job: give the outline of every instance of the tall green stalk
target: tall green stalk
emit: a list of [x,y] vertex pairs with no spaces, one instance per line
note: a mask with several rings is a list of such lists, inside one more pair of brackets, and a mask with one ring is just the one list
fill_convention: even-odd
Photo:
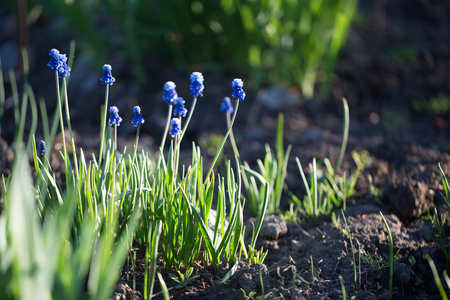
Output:
[[221,152],[222,151],[226,141],[231,131],[238,111],[239,105],[240,100],[237,100],[233,116],[229,127],[226,134],[225,135],[220,146],[216,152],[216,153],[210,168],[207,174],[206,178],[209,178]]
[[79,178],[78,165],[76,151],[74,139],[71,125],[68,99],[67,88],[67,82],[65,76],[63,79],[64,94],[65,106],[66,118],[69,131],[72,149],[73,158],[75,170],[75,178]]
[[99,165],[101,165],[103,154],[104,149],[106,128],[107,118],[108,105],[109,93],[109,84],[106,84],[105,91],[105,100],[103,110],[103,115],[101,119],[102,124],[101,125],[101,137],[100,146],[99,161]]
[[[230,140],[234,154],[238,159],[240,159],[240,155],[238,150],[234,136],[233,130],[231,128],[230,135]],[[231,118],[229,113],[226,113],[226,117],[227,127],[230,128],[231,122]]]
[[65,137],[65,133],[63,117],[62,108],[63,105],[61,97],[60,90],[59,76],[58,72],[55,72],[56,88],[57,97],[58,105],[58,110],[59,116],[62,141],[63,148],[62,151],[64,158],[64,164],[66,172],[66,185],[69,186],[70,180],[71,180],[71,176],[67,176],[68,175],[70,174],[69,170],[71,170],[70,161],[68,158]]
[[183,138],[187,128],[189,124],[194,111],[196,106],[197,101],[197,97],[194,97],[193,100],[193,102],[187,118],[182,130],[178,143],[181,143],[181,141]]
[[169,104],[166,127],[165,127],[161,143],[160,148],[160,154],[158,159],[157,166],[160,167],[160,164],[162,160],[164,152],[164,148],[167,136],[169,131],[169,127],[170,125],[173,106],[172,104]]
[[343,136],[342,143],[340,149],[337,161],[334,170],[334,172],[336,172],[340,169],[344,156],[348,140],[349,128],[350,117],[349,116],[349,109],[347,101],[345,98],[342,98],[343,105],[344,111],[344,117]]
[[163,149],[164,149],[164,147],[167,135],[168,135],[171,118],[173,107],[173,105],[171,104],[169,104],[167,119],[166,127],[165,128],[162,139],[160,148]]

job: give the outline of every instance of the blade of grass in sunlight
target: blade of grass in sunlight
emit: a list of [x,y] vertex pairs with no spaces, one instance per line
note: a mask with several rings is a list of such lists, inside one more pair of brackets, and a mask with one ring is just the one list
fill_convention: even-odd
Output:
[[335,167],[335,172],[337,172],[340,168],[342,163],[346,148],[348,140],[349,126],[350,119],[349,114],[349,109],[347,101],[345,98],[342,98],[343,105],[344,111],[344,116],[343,137],[337,161]]
[[448,209],[450,210],[450,205],[449,201],[450,197],[449,185],[445,174],[443,170],[442,169],[440,164],[438,164],[439,169],[443,185],[444,186],[445,196],[443,196],[443,198],[446,204]]
[[444,288],[441,280],[440,280],[438,272],[434,263],[429,254],[425,254],[425,258],[428,262],[433,274],[434,279],[438,290],[443,300],[447,300],[448,298]]

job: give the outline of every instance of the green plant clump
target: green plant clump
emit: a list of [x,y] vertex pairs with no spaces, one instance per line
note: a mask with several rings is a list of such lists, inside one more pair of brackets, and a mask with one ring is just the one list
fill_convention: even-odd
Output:
[[413,100],[411,103],[412,108],[417,111],[421,112],[425,112],[429,114],[441,114],[448,113],[450,110],[450,96],[445,94],[441,94],[435,97],[432,97],[429,99]]
[[244,163],[242,168],[244,172],[242,175],[248,203],[248,209],[253,216],[258,216],[262,209],[265,198],[265,190],[267,187],[269,196],[267,207],[267,213],[271,214],[279,212],[280,205],[286,174],[287,164],[292,146],[290,144],[285,152],[284,150],[283,141],[283,128],[284,118],[281,113],[279,117],[276,138],[276,151],[275,156],[271,151],[270,146],[266,144],[266,155],[264,159],[264,162],[259,159],[257,161],[259,172],[252,170],[246,161]]
[[[164,98],[174,116],[169,113],[165,135],[170,133],[171,139],[168,152],[164,151],[164,138],[157,159],[147,151],[138,152],[139,132],[145,121],[138,105],[133,108],[134,117],[131,121],[136,128],[136,140],[131,153],[117,148],[117,132],[122,121],[117,106],[110,106],[108,119],[109,92],[115,80],[111,65],[104,65],[101,81],[105,86],[105,101],[100,128],[100,154],[88,160],[81,148],[76,148],[72,133],[67,86],[73,52],[67,57],[52,48],[48,65],[55,76],[58,105],[50,125],[45,109],[41,111],[45,139],[36,144],[35,136],[38,117],[37,106],[30,86],[25,82],[21,102],[15,80],[11,80],[13,93],[16,128],[14,165],[10,176],[3,179],[3,194],[5,206],[0,218],[0,299],[78,299],[87,295],[93,299],[105,299],[111,295],[128,252],[134,255],[133,244],[145,249],[144,299],[152,298],[154,285],[158,278],[163,294],[167,296],[169,291],[160,273],[185,268],[186,273],[179,273],[182,282],[187,283],[192,273],[191,267],[200,264],[217,272],[221,266],[235,270],[238,262],[262,263],[267,253],[254,248],[266,212],[269,195],[266,187],[264,206],[259,212],[257,224],[253,228],[251,240],[246,243],[243,212],[245,202],[241,195],[242,180],[239,160],[235,160],[235,169],[228,160],[224,175],[212,172],[232,128],[240,102],[244,99],[243,82],[239,79],[233,80],[234,113],[208,172],[204,174],[203,159],[199,148],[193,143],[191,164],[179,166],[180,145],[193,113],[196,101],[203,93],[203,75],[195,71],[191,76],[190,92],[193,98],[191,109],[182,127],[182,120],[186,113],[183,99],[178,97],[173,83],[166,84]],[[64,167],[63,173],[64,183],[58,182],[50,161],[54,138],[59,125],[63,137],[62,148],[59,155]],[[29,102],[32,109],[32,125],[24,144],[26,113]],[[26,157],[32,154],[36,176],[32,180]],[[217,201],[217,210],[212,210],[212,200]],[[66,127],[69,133],[67,144],[64,134]],[[3,81],[1,81],[1,100],[3,96]],[[68,142],[73,150],[69,155]],[[15,72],[9,72],[12,79]]]
[[[338,173],[343,159],[347,144],[350,116],[347,101],[343,98],[344,115],[343,138],[336,164],[333,166],[328,158],[323,159],[323,164],[325,167],[325,171],[321,171],[315,157],[309,166],[310,174],[309,183],[298,156],[296,159],[297,165],[305,188],[306,194],[302,200],[295,195],[291,193],[291,200],[295,207],[295,216],[299,212],[301,215],[313,218],[317,218],[331,214],[333,208],[340,207],[345,211],[346,209],[346,200],[353,195],[356,184],[360,173],[369,162],[369,154],[365,150],[359,153],[354,151],[352,155],[357,167],[353,174],[347,176],[346,171],[341,175]],[[336,214],[332,221],[337,224]]]
[[[44,14],[49,17],[63,16],[66,26],[78,31],[86,42],[85,47],[106,58],[104,44],[108,41],[115,42],[114,46],[121,49],[132,63],[136,78],[145,82],[144,70],[142,63],[144,55],[149,52],[167,56],[168,61],[175,61],[178,65],[201,64],[212,69],[222,66],[227,66],[234,72],[241,73],[251,77],[254,84],[273,83],[300,86],[305,97],[309,98],[313,97],[315,82],[320,81],[329,83],[340,49],[344,46],[359,0],[325,0],[321,1],[309,0],[291,1],[245,0],[241,1],[227,0],[216,1],[182,0],[133,1],[95,0],[68,1],[44,0]],[[96,21],[106,20],[119,26],[99,28]]]

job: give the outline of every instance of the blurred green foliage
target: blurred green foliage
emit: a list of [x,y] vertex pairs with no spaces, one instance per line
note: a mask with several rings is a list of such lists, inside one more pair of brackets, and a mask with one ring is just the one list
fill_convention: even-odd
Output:
[[411,101],[411,105],[414,110],[421,112],[425,112],[429,114],[439,114],[448,113],[450,110],[450,96],[445,94],[441,94],[437,96],[429,98],[430,99],[413,100]]
[[39,4],[44,3],[44,12],[54,16],[62,16],[66,24],[80,33],[89,47],[96,52],[96,57],[107,55],[107,49],[118,49],[124,52],[132,63],[135,76],[145,80],[142,60],[154,56],[175,63],[178,67],[200,63],[207,70],[225,69],[241,75],[250,77],[255,87],[268,83],[279,83],[290,86],[300,86],[306,98],[312,98],[314,91],[314,85],[317,80],[329,82],[339,51],[345,43],[350,24],[355,13],[358,0],[225,0],[218,1],[208,0],[157,0],[153,1],[133,0],[120,1],[116,0],[40,0]]
[[390,49],[389,49],[387,53],[388,57],[394,60],[396,60],[401,62],[410,63],[416,60],[417,56],[418,55],[417,50],[412,47],[408,46],[395,46]]

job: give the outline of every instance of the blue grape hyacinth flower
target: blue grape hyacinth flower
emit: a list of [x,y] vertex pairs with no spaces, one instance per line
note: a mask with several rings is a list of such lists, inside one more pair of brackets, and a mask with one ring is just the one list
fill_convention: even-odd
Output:
[[190,92],[192,96],[196,98],[196,97],[203,96],[204,84],[203,85],[204,79],[203,75],[199,72],[193,72],[190,76],[191,83],[190,86]]
[[234,111],[234,109],[232,105],[229,97],[225,97],[223,100],[222,105],[221,103],[220,109],[221,111],[228,114],[232,114]]
[[243,88],[243,81],[240,79],[234,79],[232,82],[232,87],[233,89],[232,96],[234,99],[235,100],[239,99],[243,101],[246,95],[242,88]]
[[175,118],[171,120],[171,124],[172,128],[170,131],[172,138],[181,134],[180,124],[180,120],[177,118]]
[[47,154],[46,144],[45,141],[41,140],[39,144],[39,151],[38,151],[40,155],[44,155]]
[[169,81],[165,83],[164,88],[165,92],[163,96],[163,98],[165,102],[167,105],[172,104],[173,104],[173,102],[178,96],[176,90],[175,91],[176,86],[174,82],[170,81]]
[[103,67],[103,75],[100,79],[102,83],[102,84],[106,84],[113,85],[114,81],[115,83],[115,78],[113,77],[111,72],[112,70],[112,69],[111,65],[107,64],[106,63]]
[[110,109],[110,119],[109,123],[111,127],[112,126],[115,125],[120,126],[120,122],[122,122],[122,118],[120,117],[118,113],[119,111],[117,107],[115,106],[111,106]]
[[185,107],[185,102],[183,98],[179,97],[174,100],[175,109],[174,107],[174,116],[180,116],[185,117],[187,112],[187,110]]
[[133,110],[134,114],[134,117],[132,121],[131,121],[134,126],[136,127],[140,124],[143,124],[145,120],[144,119],[142,116],[141,112],[141,108],[138,106],[134,106]]
[[50,71],[53,72],[58,72],[58,77],[61,78],[62,76],[67,77],[69,77],[71,68],[67,66],[67,58],[65,54],[60,54],[59,50],[55,49],[52,49],[49,54],[50,58],[50,60],[47,65],[50,67]]

